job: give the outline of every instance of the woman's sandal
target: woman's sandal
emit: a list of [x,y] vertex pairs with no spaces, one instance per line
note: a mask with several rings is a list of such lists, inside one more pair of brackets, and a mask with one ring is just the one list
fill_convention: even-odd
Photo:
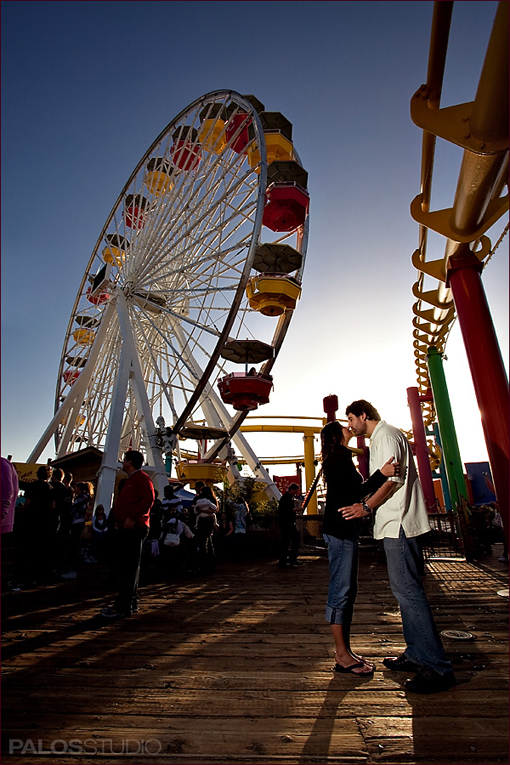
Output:
[[[375,671],[376,667],[375,663],[371,662],[361,655],[355,654],[351,652],[350,656],[351,655],[354,661],[357,661],[361,663]],[[335,663],[338,664],[338,662],[336,658],[336,650],[335,652]],[[358,674],[360,673],[355,673]]]
[[375,663],[370,661],[364,657],[360,655],[354,655],[352,658],[361,662],[367,666],[375,670],[376,666]]
[[[349,673],[355,675],[362,676],[366,676],[374,674],[374,669],[362,661],[346,667],[344,667],[336,662],[332,670],[339,673]],[[366,671],[356,672],[355,670],[361,668],[365,668]]]

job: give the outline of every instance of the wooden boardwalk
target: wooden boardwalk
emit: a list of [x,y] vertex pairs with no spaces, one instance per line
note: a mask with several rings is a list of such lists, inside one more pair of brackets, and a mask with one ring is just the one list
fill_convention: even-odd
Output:
[[440,629],[470,631],[475,637],[471,641],[444,640],[459,680],[455,690],[428,697],[404,692],[405,673],[393,674],[380,664],[385,655],[397,655],[404,648],[398,609],[388,587],[385,565],[376,550],[362,552],[359,594],[355,614],[353,646],[378,664],[373,678],[338,676],[332,672],[333,645],[329,626],[323,621],[328,565],[321,551],[308,551],[300,568],[281,572],[270,559],[220,563],[214,576],[147,583],[141,589],[142,610],[131,619],[101,627],[95,617],[99,608],[111,601],[105,568],[87,565],[77,581],[3,594],[2,703],[3,763],[401,763],[508,763],[508,599],[496,594],[509,583],[503,566],[493,561],[500,552],[496,546],[492,565],[476,565],[458,561],[432,561],[427,564],[426,588]]

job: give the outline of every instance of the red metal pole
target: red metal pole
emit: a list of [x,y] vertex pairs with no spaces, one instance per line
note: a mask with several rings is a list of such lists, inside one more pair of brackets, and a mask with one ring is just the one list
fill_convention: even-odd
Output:
[[506,535],[508,539],[509,483],[509,398],[508,381],[481,278],[482,265],[473,253],[468,253],[462,257],[450,258],[447,276],[447,285],[451,288],[457,312],[481,417],[482,425],[494,483],[495,491]]
[[365,480],[369,477],[369,450],[366,444],[365,437],[363,436],[357,436],[357,449],[363,449],[363,454],[358,456],[358,463],[359,471]]
[[425,428],[421,411],[419,391],[417,387],[409,387],[407,391],[408,404],[410,409],[415,448],[419,474],[420,479],[428,512],[433,513],[437,512],[437,506],[429,457]]
[[323,409],[327,416],[327,423],[336,421],[336,413],[338,409],[338,397],[333,394],[328,396],[323,399]]

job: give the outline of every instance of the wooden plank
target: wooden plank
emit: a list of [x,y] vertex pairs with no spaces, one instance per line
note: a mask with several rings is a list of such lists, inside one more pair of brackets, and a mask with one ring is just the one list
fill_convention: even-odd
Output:
[[[291,673],[280,668],[273,671],[261,670],[256,672],[247,671],[245,667],[237,671],[232,667],[220,672],[215,666],[200,670],[194,664],[192,668],[179,667],[161,672],[149,671],[143,668],[124,673],[113,670],[106,672],[88,665],[85,672],[82,666],[65,667],[57,670],[50,668],[42,673],[32,669],[14,668],[14,673],[8,673],[2,682],[4,690],[8,689],[11,698],[17,693],[24,694],[40,688],[58,689],[67,687],[74,688],[81,686],[92,690],[105,687],[109,690],[126,688],[139,690],[161,688],[171,688],[177,690],[239,690],[265,690],[273,688],[285,692],[301,691],[306,692],[323,691],[326,684],[335,677],[340,685],[344,678],[310,670],[298,673]],[[483,703],[489,698],[494,700],[496,690],[505,692],[508,687],[508,674],[505,670],[498,673],[488,671],[475,673],[458,673],[459,684],[454,694],[467,694]],[[386,671],[376,673],[374,679],[378,681],[376,687],[371,683],[365,683],[360,687],[350,690],[351,695],[371,693],[371,698],[377,699],[380,693],[401,692],[397,678],[405,678],[405,674],[396,675]]]
[[425,754],[435,762],[443,762],[441,758],[454,759],[459,762],[464,762],[464,757],[493,758],[493,762],[502,761],[508,756],[508,723],[501,719],[473,719],[465,720],[460,716],[436,716],[402,719],[401,718],[372,716],[369,721],[360,721],[361,729],[364,733],[365,740],[370,751],[378,754],[380,759],[384,759],[395,754],[395,742],[401,740],[405,751],[407,751],[412,740],[414,755],[420,758]]
[[[283,757],[297,762],[305,749],[310,749],[312,739],[314,751],[331,751],[337,760],[355,758],[365,762],[367,755],[365,744],[355,720],[333,719],[326,721],[322,730],[315,719],[297,721],[291,718],[277,720],[249,718],[242,727],[227,719],[216,718],[196,720],[180,718],[166,718],[164,726],[155,724],[154,717],[148,719],[145,725],[143,718],[135,719],[127,725],[117,718],[100,716],[96,718],[72,716],[71,720],[64,722],[58,718],[53,722],[44,719],[44,730],[35,730],[26,726],[10,730],[10,740],[42,742],[36,744],[37,748],[48,751],[59,747],[51,743],[77,741],[90,754],[95,746],[99,754],[108,753],[112,750],[126,751],[131,741],[131,752],[143,745],[153,753],[182,754],[195,757],[208,758],[214,751],[214,758],[228,757],[231,763],[241,759],[257,762]],[[59,745],[65,749],[65,742]]]
[[[324,622],[324,602],[328,578],[325,558],[309,556],[299,571],[279,572],[272,560],[221,565],[213,578],[146,583],[141,589],[141,613],[127,621],[99,628],[94,618],[99,608],[111,599],[104,570],[89,579],[3,596],[4,652],[2,689],[4,694],[3,735],[23,741],[40,737],[47,747],[55,740],[91,739],[95,742],[156,739],[163,747],[154,760],[176,763],[266,763],[420,763],[433,765],[445,762],[496,764],[508,730],[508,603],[496,595],[497,580],[471,564],[439,563],[427,567],[426,588],[439,627],[475,632],[473,642],[445,641],[455,667],[459,685],[450,692],[427,698],[404,692],[405,674],[387,671],[379,661],[404,649],[399,612],[389,588],[384,565],[369,555],[361,563],[360,587],[352,639],[357,649],[377,660],[379,668],[371,679],[332,674],[333,644],[329,625]],[[134,762],[128,753],[38,753],[28,758],[7,752],[2,762],[79,763]],[[467,743],[455,748],[455,737]]]
[[[253,690],[233,689],[191,691],[170,685],[164,689],[94,689],[95,708],[102,714],[112,714],[121,709],[124,715],[146,715],[155,714],[185,716],[193,709],[193,716],[223,716],[227,714],[232,719],[248,717],[252,714],[257,716],[286,717],[293,714],[296,718],[318,716],[322,713],[325,704],[335,705],[335,716],[340,717],[364,716],[369,702],[372,716],[390,715],[398,718],[409,717],[410,709],[413,705],[403,692],[393,688],[383,692],[372,690],[368,699],[367,692],[358,693],[349,689],[310,691],[293,691],[289,698],[289,692],[258,688]],[[456,710],[465,720],[504,717],[508,709],[508,703],[502,698],[492,698],[488,692],[484,700],[470,692],[462,694],[456,691],[451,698]],[[52,699],[52,713],[69,713],[69,697],[72,696],[72,714],[86,713],[91,700],[91,689],[87,687],[74,689],[68,686],[61,689],[61,694]],[[22,711],[29,704],[32,710],[45,718],[47,710],[48,693],[43,690],[10,695],[9,712]],[[420,704],[420,713],[432,715],[437,711],[437,699],[427,699]]]

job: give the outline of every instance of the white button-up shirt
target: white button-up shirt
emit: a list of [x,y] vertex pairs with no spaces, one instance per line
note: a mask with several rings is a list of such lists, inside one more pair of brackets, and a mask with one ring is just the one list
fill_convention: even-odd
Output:
[[399,488],[376,510],[374,525],[374,538],[381,539],[388,537],[398,539],[401,525],[407,537],[415,537],[430,531],[430,525],[424,498],[410,446],[403,432],[381,420],[375,427],[370,440],[370,474],[379,469],[393,456],[400,464],[400,475],[387,479],[398,484]]

